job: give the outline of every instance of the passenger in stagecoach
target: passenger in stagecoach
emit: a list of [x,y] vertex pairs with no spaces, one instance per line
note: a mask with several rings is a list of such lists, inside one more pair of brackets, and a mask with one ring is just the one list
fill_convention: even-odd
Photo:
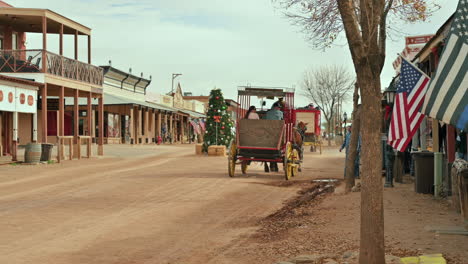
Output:
[[272,108],[275,107],[279,107],[280,110],[284,110],[285,106],[285,102],[283,101],[283,97],[280,97],[274,104],[273,102]]
[[254,106],[250,106],[245,116],[244,115],[244,119],[260,119],[260,118],[256,111],[256,107]]
[[273,105],[271,109],[266,113],[266,118],[264,119],[271,120],[283,120],[284,118],[283,112],[281,111],[279,106],[277,106]]

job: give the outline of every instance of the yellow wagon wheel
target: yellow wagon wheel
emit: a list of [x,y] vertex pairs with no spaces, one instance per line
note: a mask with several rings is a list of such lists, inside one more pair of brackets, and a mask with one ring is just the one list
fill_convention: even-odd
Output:
[[284,158],[284,162],[283,166],[284,166],[285,179],[287,180],[291,179],[292,176],[293,178],[293,163],[292,159],[294,154],[293,155],[293,151],[292,144],[289,142],[287,142],[285,149]]
[[229,149],[228,160],[228,173],[230,177],[234,177],[235,172],[236,158],[237,154],[237,150],[236,143],[233,141],[230,145]]
[[299,171],[299,167],[300,165],[299,163],[300,159],[298,151],[295,149],[294,148],[291,160],[292,162],[292,175],[293,177],[298,175]]
[[248,166],[249,168],[248,161],[242,161],[241,166],[241,170],[243,174],[247,174]]

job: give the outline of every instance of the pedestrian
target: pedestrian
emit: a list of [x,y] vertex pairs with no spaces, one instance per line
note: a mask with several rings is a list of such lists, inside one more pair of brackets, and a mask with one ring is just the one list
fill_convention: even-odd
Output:
[[[346,158],[345,162],[344,175],[346,178],[346,163],[348,158],[349,148],[351,137],[351,130],[352,126],[348,126],[347,128],[347,132],[344,139],[343,143],[340,148],[339,150],[341,153],[343,149],[346,149],[345,154],[346,152]],[[356,152],[357,150],[356,157],[354,163],[354,172],[355,178],[360,178],[359,171],[360,160],[361,140],[361,135],[360,137],[359,135]]]

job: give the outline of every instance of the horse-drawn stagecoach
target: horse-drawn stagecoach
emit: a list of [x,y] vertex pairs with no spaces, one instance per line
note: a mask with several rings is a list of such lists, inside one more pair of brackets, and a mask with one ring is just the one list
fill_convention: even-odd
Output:
[[[238,92],[238,101],[239,105],[237,113],[236,135],[236,139],[232,141],[229,148],[228,167],[229,176],[233,177],[235,173],[235,168],[237,164],[241,165],[241,172],[245,174],[251,162],[265,162],[282,163],[286,180],[298,174],[300,170],[302,153],[300,153],[302,148],[302,141],[301,136],[296,128],[296,124],[294,108],[294,89],[286,88],[239,87]],[[256,97],[262,99],[269,99],[282,98],[284,99],[281,111],[283,112],[283,120],[268,120],[264,119],[254,120],[244,118],[250,105],[251,97]]]
[[318,149],[322,154],[321,125],[321,112],[318,108],[310,107],[304,107],[306,108],[295,109],[294,112],[296,122],[300,122],[307,123],[307,128],[304,132],[303,139],[303,146],[310,146],[310,151],[315,153]]

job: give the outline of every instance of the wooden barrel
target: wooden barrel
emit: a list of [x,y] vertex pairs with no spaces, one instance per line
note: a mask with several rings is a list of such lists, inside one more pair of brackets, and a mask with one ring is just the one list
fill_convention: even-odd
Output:
[[26,146],[25,151],[25,163],[39,163],[40,161],[42,151],[41,148],[41,144],[32,143],[28,143]]

